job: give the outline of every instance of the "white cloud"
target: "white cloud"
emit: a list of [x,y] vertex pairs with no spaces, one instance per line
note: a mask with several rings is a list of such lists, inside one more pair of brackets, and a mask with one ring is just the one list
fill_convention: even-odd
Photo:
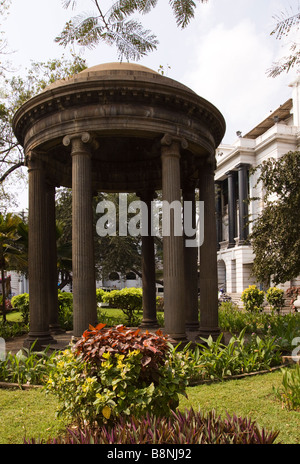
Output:
[[194,46],[195,54],[194,69],[184,76],[184,82],[200,95],[213,103],[223,114],[226,120],[228,129],[225,138],[227,143],[233,142],[235,138],[235,132],[240,129],[244,134],[263,119],[267,115],[262,113],[262,108],[257,109],[263,100],[266,113],[272,110],[285,101],[281,101],[275,106],[278,92],[285,84],[286,77],[275,80],[267,77],[266,71],[274,59],[273,45],[268,36],[263,32],[258,32],[254,22],[247,18],[230,28],[225,26],[224,23],[220,23],[204,35],[198,38],[198,42]]

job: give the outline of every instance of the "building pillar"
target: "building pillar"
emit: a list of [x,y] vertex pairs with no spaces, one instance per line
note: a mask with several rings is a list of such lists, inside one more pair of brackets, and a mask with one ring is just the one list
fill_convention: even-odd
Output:
[[71,145],[72,167],[72,261],[73,283],[73,331],[74,337],[80,337],[84,331],[97,322],[96,286],[95,277],[94,242],[93,225],[92,192],[91,153],[90,149],[91,135],[86,133],[70,136],[66,136],[63,141],[65,146]]
[[204,201],[204,240],[200,248],[200,324],[199,333],[200,337],[207,338],[210,334],[214,339],[221,333],[218,324],[218,284],[217,261],[216,221],[215,214],[215,198],[214,175],[214,168],[211,163],[207,163],[199,168],[199,181],[200,201]]
[[165,235],[163,230],[163,264],[164,286],[164,304],[165,330],[175,342],[186,341],[185,322],[185,300],[184,277],[184,263],[182,230],[180,235],[176,235],[174,228],[177,217],[174,210],[169,206],[174,202],[181,205],[180,172],[180,153],[181,141],[165,134],[161,142],[162,176],[162,186],[163,206],[162,210],[163,220],[166,219],[168,207],[170,210],[170,226],[169,233]]
[[235,246],[235,239],[237,231],[236,222],[236,192],[235,190],[236,174],[233,170],[226,173],[228,180],[228,219],[229,239],[228,248],[231,248]]
[[248,171],[249,165],[242,163],[237,166],[238,172],[238,180],[239,202],[239,245],[243,244],[247,241],[248,235],[248,192]]
[[39,351],[50,344],[55,342],[49,331],[49,320],[48,291],[49,274],[48,257],[47,222],[46,180],[45,171],[41,160],[32,152],[26,156],[29,179],[29,215],[28,222],[29,232],[28,237],[29,287],[30,303],[29,301],[30,313],[30,325],[28,337],[24,340],[24,347],[29,348],[35,343],[34,348]]
[[147,217],[145,218],[146,228],[143,227],[142,242],[142,276],[143,298],[143,319],[141,323],[141,328],[156,329],[159,327],[156,315],[156,295],[155,272],[155,258],[154,237],[152,233],[151,223],[152,217],[152,201],[154,198],[154,191],[146,191],[148,192],[143,192],[139,195],[141,199],[145,204],[147,208]]
[[[186,227],[184,229],[184,269],[186,313],[186,330],[195,331],[199,329],[198,291],[198,248],[196,245],[196,233],[192,236],[186,236]],[[189,227],[196,231],[196,214],[195,191],[195,185],[191,182],[187,182],[182,188],[184,223],[186,225],[186,220],[188,221]],[[191,240],[195,240],[194,246],[186,246]],[[187,203],[191,206],[187,210]]]
[[216,208],[216,218],[217,238],[217,250],[220,250],[220,243],[222,240],[222,200],[221,196],[222,190],[222,183],[221,181],[217,181],[216,183],[215,181],[215,188]]
[[48,282],[48,296],[49,318],[49,327],[52,334],[56,334],[64,331],[60,327],[58,319],[58,289],[57,266],[56,222],[55,207],[55,186],[47,182],[46,201],[47,216],[48,252],[49,279]]

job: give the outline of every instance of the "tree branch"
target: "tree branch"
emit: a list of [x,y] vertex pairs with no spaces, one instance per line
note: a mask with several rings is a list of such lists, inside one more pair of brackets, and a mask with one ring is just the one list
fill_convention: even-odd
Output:
[[24,166],[24,161],[21,161],[15,164],[4,173],[0,178],[0,184],[13,172],[17,169],[23,166]]

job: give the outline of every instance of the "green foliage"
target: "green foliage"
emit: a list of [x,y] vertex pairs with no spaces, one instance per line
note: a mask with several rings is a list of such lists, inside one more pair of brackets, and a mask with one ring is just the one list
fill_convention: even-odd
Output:
[[244,307],[247,311],[256,312],[261,310],[264,299],[264,292],[259,290],[256,286],[257,285],[251,285],[246,289],[244,290],[241,296],[241,300],[243,301]]
[[118,308],[123,311],[127,318],[127,322],[129,326],[134,326],[138,313],[142,310],[142,288],[124,288],[120,290],[113,290],[102,295],[102,301],[108,303],[110,307],[114,308]]
[[[81,46],[93,48],[102,42],[107,44],[116,46],[118,51],[120,60],[124,59],[137,61],[150,52],[156,50],[158,43],[156,36],[149,30],[145,29],[139,21],[130,17],[134,14],[147,14],[158,5],[158,0],[122,0],[114,1],[109,9],[105,12],[99,2],[96,0],[92,2],[96,8],[93,13],[82,13],[77,15],[66,23],[64,28],[60,35],[55,39],[59,44],[65,46],[76,43]],[[168,0],[174,14],[177,26],[184,30],[194,16],[196,5],[193,0]],[[74,8],[78,5],[76,0],[63,0],[63,6],[66,8],[70,7]],[[202,4],[208,0],[201,0]]]
[[104,301],[103,300],[102,298],[103,296],[106,292],[106,291],[100,288],[96,289],[96,300],[98,304]]
[[28,325],[24,325],[23,323],[19,323],[7,321],[0,321],[0,337],[6,340],[13,337],[22,335],[27,332],[28,332]]
[[300,217],[298,213],[300,209],[300,151],[289,152],[277,160],[271,158],[257,167],[254,171],[259,171],[258,183],[261,183],[265,196],[265,205],[260,215],[253,223],[252,231],[249,237],[254,254],[253,272],[259,282],[268,282],[271,277],[275,285],[292,280],[300,274],[300,237],[299,233],[300,227]]
[[127,329],[123,325],[112,329],[105,329],[101,323],[98,327],[86,331],[74,347],[57,356],[47,384],[47,391],[57,395],[61,405],[59,414],[79,422],[85,420],[91,423],[96,421],[100,423],[111,422],[124,415],[138,417],[148,412],[158,415],[170,415],[170,408],[178,406],[178,393],[184,393],[187,382],[182,369],[171,367],[170,362],[170,348],[166,339],[159,332],[155,334],[143,333]]
[[24,293],[22,294],[16,295],[12,297],[11,302],[13,308],[21,312],[22,316],[22,319],[25,325],[29,323],[29,295],[28,293]]
[[48,379],[48,371],[51,359],[56,354],[48,355],[47,350],[40,352],[34,351],[34,345],[29,349],[24,348],[15,355],[8,353],[5,360],[0,362],[0,380],[5,382],[18,383],[20,386],[24,384],[41,385]]
[[285,368],[281,370],[283,375],[281,388],[273,388],[276,397],[281,401],[284,406],[291,410],[300,410],[300,365],[296,364],[294,368]]
[[279,313],[282,308],[284,304],[284,290],[280,289],[276,287],[270,287],[267,292],[266,295],[266,299],[269,304],[270,305],[272,310],[278,311]]
[[[96,428],[88,426],[75,429],[67,429],[65,435],[55,439],[43,440],[32,439],[25,442],[31,444],[43,443],[52,444],[136,444],[181,445],[188,444],[192,445],[207,444],[273,444],[280,432],[270,432],[258,426],[255,421],[234,415],[223,418],[217,415],[214,409],[206,414],[201,411],[195,412],[192,408],[183,412],[172,412],[172,417],[162,418],[148,414],[140,418],[132,417],[119,419],[111,426],[104,426]],[[172,448],[168,449],[161,448],[158,455],[160,459],[176,460],[181,458],[188,457],[188,450]]]
[[68,292],[64,292],[58,291],[58,320],[60,327],[66,330],[72,330],[73,326],[73,294]]
[[222,343],[222,333],[215,342],[211,337],[205,340],[205,344],[199,344],[199,351],[196,360],[200,367],[195,373],[198,378],[209,379],[221,379],[226,376],[238,375],[244,373],[256,372],[267,369],[280,363],[280,352],[273,337],[267,337],[261,338],[254,334],[250,342],[246,343],[245,338],[245,328],[237,337],[233,336],[226,345]]

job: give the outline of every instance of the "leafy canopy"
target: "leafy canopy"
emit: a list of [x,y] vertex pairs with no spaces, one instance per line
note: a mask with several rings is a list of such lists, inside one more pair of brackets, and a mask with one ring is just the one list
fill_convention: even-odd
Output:
[[276,284],[283,283],[297,277],[300,273],[300,231],[300,151],[295,152],[289,152],[278,160],[272,159],[265,161],[258,167],[260,174],[258,180],[262,185],[265,196],[265,206],[259,217],[255,220],[250,238],[255,256],[253,272],[260,282],[268,282],[272,276],[272,281]]
[[[144,28],[139,20],[132,18],[132,15],[136,13],[140,15],[147,14],[158,5],[158,0],[120,0],[112,2],[111,7],[106,11],[103,10],[103,2],[96,0],[90,0],[96,9],[93,13],[85,12],[77,15],[67,22],[61,34],[55,39],[58,44],[65,46],[76,43],[84,47],[93,48],[101,42],[116,46],[120,60],[123,59],[137,61],[150,52],[157,48],[158,41],[155,35],[149,30]],[[194,16],[196,4],[193,0],[168,0],[170,5],[178,27],[185,28]],[[62,0],[63,7],[75,9],[78,3],[78,0]],[[203,3],[208,0],[197,0]]]

